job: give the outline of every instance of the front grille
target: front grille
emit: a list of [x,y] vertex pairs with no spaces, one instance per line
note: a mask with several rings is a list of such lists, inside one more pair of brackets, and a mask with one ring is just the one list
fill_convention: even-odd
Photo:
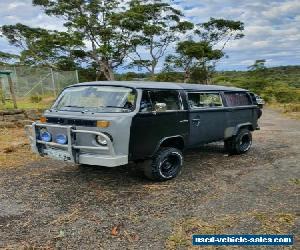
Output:
[[47,119],[47,123],[50,123],[64,125],[71,125],[82,126],[95,127],[96,125],[96,121],[88,120],[75,119],[63,118],[52,117],[48,117]]

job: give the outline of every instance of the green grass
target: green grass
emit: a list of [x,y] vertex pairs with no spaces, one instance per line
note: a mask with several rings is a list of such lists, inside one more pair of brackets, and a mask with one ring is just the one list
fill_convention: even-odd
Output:
[[[30,99],[21,99],[17,100],[17,103],[18,109],[46,109],[50,107],[54,101],[54,98],[52,97],[44,97],[40,102],[36,103],[31,102]],[[6,101],[5,105],[4,106],[1,102],[0,106],[0,110],[10,109],[14,109],[14,107],[12,101]]]

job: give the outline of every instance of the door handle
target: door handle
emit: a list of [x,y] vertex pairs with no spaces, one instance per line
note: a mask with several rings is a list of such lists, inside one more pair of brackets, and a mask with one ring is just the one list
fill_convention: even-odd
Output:
[[190,121],[186,120],[181,120],[180,123],[188,123]]
[[191,122],[196,123],[196,127],[198,127],[200,125],[201,121],[200,119],[195,119],[197,118],[191,120],[193,121]]

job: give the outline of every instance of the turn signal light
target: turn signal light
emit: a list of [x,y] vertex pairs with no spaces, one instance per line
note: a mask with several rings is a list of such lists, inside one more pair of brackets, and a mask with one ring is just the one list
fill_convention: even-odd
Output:
[[106,128],[110,126],[110,122],[109,121],[105,121],[103,120],[101,121],[97,121],[97,127],[104,128]]
[[47,122],[47,118],[45,117],[40,117],[40,122],[42,123],[46,123]]

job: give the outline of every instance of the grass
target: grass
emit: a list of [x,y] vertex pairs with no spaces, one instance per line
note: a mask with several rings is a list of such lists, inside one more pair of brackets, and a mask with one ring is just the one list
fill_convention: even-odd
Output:
[[[31,102],[30,98],[22,98],[17,100],[17,105],[19,109],[46,109],[50,107],[54,101],[55,100],[54,97],[43,97],[41,101],[37,103]],[[0,106],[0,110],[9,109],[14,109],[14,107],[12,101],[9,100],[8,102],[7,100],[4,106],[1,102]]]
[[268,107],[276,109],[280,111],[291,118],[296,119],[300,119],[300,103],[286,103],[284,104],[276,102],[272,102],[272,103],[267,104]]
[[33,161],[38,159],[37,155],[31,152],[28,140],[27,139],[24,130],[20,128],[11,128],[9,129],[5,128],[1,128],[0,131],[0,168],[7,168],[23,166],[25,164]]
[[[183,248],[192,249],[192,234],[222,234],[241,233],[239,227],[247,222],[252,224],[253,228],[252,230],[248,227],[242,230],[247,230],[247,233],[260,234],[284,234],[289,233],[295,224],[296,217],[294,214],[286,213],[262,212],[255,211],[238,215],[225,215],[217,218],[213,218],[209,221],[204,221],[203,219],[194,217],[183,219],[175,223],[173,227],[173,233],[168,238],[166,242],[166,249],[179,249]],[[204,249],[216,249],[211,247],[207,247]]]

